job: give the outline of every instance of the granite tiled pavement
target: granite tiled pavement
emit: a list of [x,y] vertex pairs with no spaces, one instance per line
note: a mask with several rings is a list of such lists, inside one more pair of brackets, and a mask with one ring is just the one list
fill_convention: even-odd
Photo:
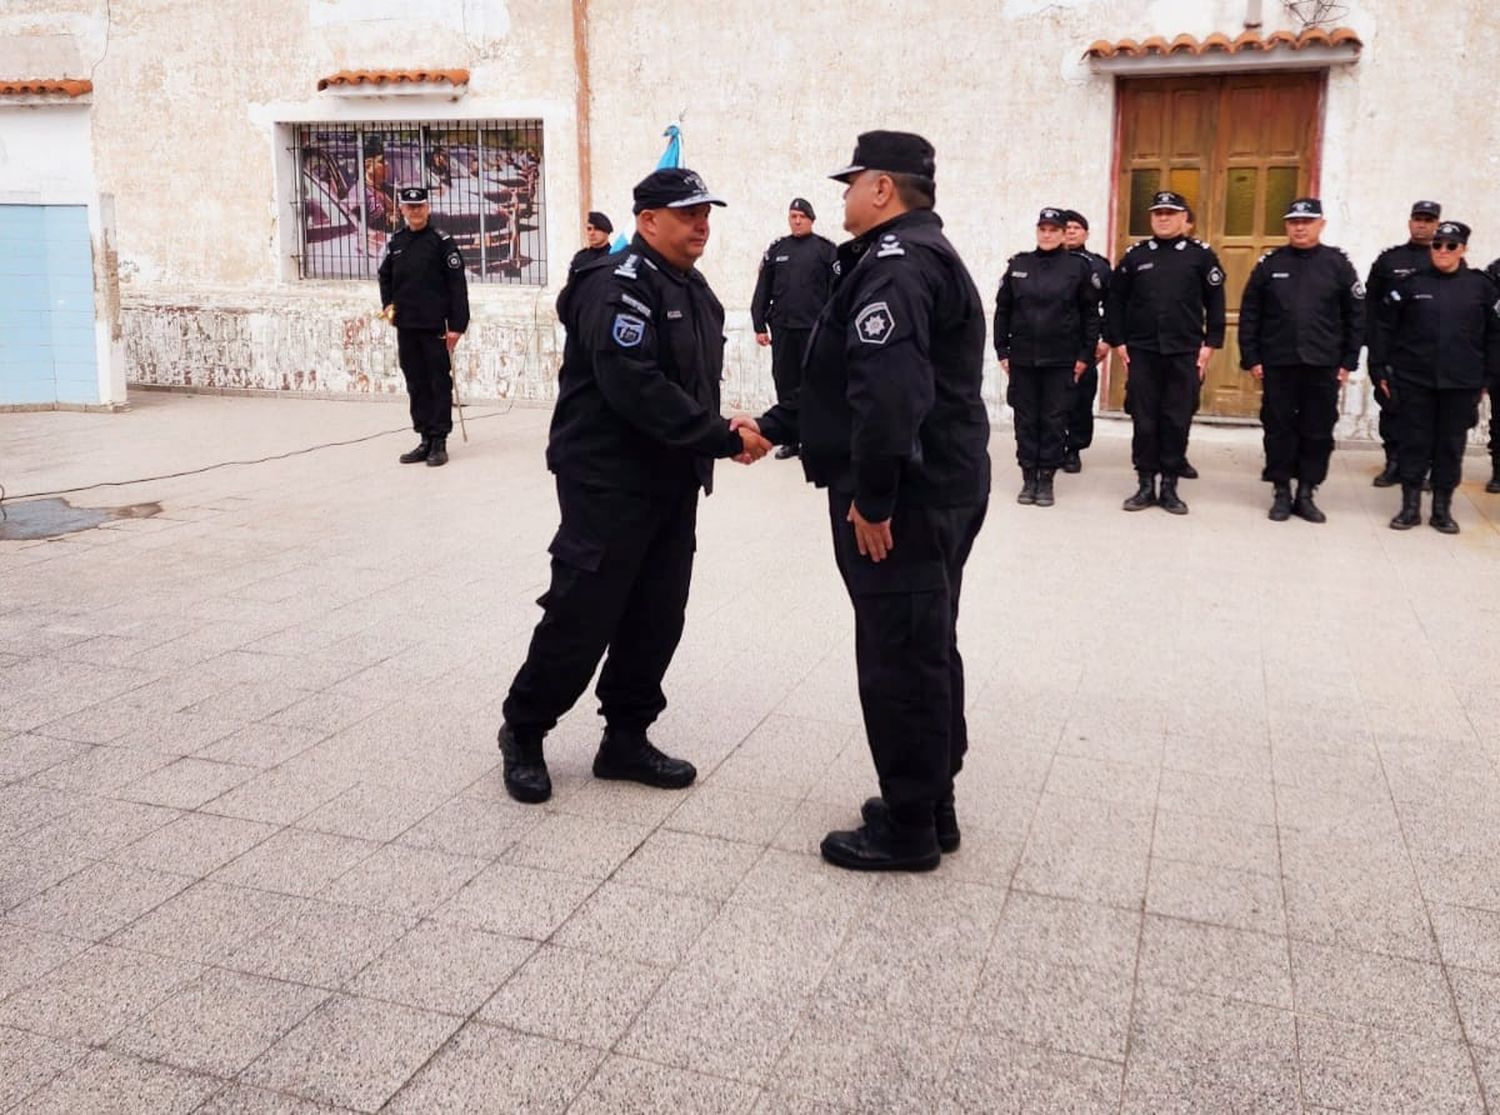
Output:
[[[1116,510],[1131,487],[1124,429],[1110,422],[1050,511],[1015,506],[1007,434],[996,432],[997,499],[968,570],[962,633],[969,667],[973,751],[959,788],[964,847],[926,877],[841,874],[816,858],[817,840],[874,789],[854,696],[850,615],[829,560],[825,511],[790,463],[726,469],[701,514],[697,579],[658,741],[699,764],[698,785],[672,794],[592,780],[588,767],[600,724],[587,698],[548,742],[557,795],[541,809],[508,801],[493,750],[501,697],[537,617],[556,509],[541,458],[547,412],[472,413],[471,440],[442,471],[396,466],[409,434],[72,497],[90,507],[159,500],[162,512],[46,541],[0,543],[0,1110],[187,1112],[437,1111],[976,1112],[1483,1111],[1500,1084],[1500,499],[1464,485],[1458,538],[1385,530],[1394,497],[1369,487],[1375,454],[1341,451],[1323,495],[1328,525],[1266,522],[1255,430],[1200,429],[1188,519]],[[399,406],[146,395],[126,415],[0,414],[0,483],[21,494],[190,469],[400,428]]]

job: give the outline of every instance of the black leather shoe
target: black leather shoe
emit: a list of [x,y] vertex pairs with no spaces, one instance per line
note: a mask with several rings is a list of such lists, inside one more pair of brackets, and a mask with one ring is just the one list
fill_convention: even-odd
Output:
[[1155,478],[1153,474],[1143,473],[1139,475],[1139,487],[1136,493],[1124,501],[1122,506],[1125,511],[1140,511],[1155,505],[1157,501],[1155,489]]
[[521,741],[508,724],[502,724],[498,734],[498,743],[503,761],[503,779],[507,792],[516,801],[531,804],[544,802],[551,797],[552,788],[549,774],[544,761],[541,741]]
[[1299,484],[1292,510],[1299,517],[1310,523],[1321,524],[1326,522],[1326,515],[1316,505],[1313,500],[1314,486]]
[[1075,449],[1069,449],[1065,451],[1062,467],[1063,471],[1068,474],[1076,474],[1080,473],[1082,468],[1080,452]]
[[1274,489],[1273,502],[1268,515],[1270,521],[1281,522],[1288,521],[1292,512],[1292,497],[1290,486],[1285,483],[1277,483]]
[[1399,481],[1400,477],[1399,470],[1399,464],[1395,458],[1387,458],[1385,465],[1381,473],[1376,476],[1372,482],[1373,487],[1382,488],[1395,486]]
[[1037,485],[1038,481],[1037,470],[1023,467],[1023,486],[1016,498],[1016,503],[1024,505],[1032,505],[1036,503]]
[[[938,803],[934,809],[934,819],[937,842],[942,853],[954,853],[960,848],[961,836],[954,803],[950,800]],[[867,824],[889,824],[889,810],[882,797],[871,797],[864,802],[861,809],[862,820]]]
[[784,460],[797,457],[799,453],[799,447],[793,444],[791,445],[782,445],[775,451],[774,456],[776,460]]
[[825,837],[820,848],[823,858],[832,864],[846,869],[864,871],[930,871],[941,863],[941,852],[934,829],[931,825],[921,828],[897,827],[886,821],[866,824],[857,830],[829,832]]
[[1037,472],[1037,477],[1034,502],[1037,507],[1052,507],[1055,502],[1054,483],[1055,469],[1042,469]]
[[1182,466],[1178,474],[1178,478],[1195,480],[1199,478],[1199,473],[1185,457]]
[[[1492,494],[1496,493],[1500,493],[1500,458],[1495,458],[1492,464],[1492,473],[1491,477],[1485,486],[1485,491]],[[1492,406],[1496,405],[1492,402]]]
[[400,455],[399,460],[402,464],[420,463],[428,459],[431,447],[431,440],[424,435],[417,446],[409,452]]
[[1186,515],[1189,511],[1188,505],[1177,495],[1177,478],[1164,476],[1161,482],[1158,503],[1165,510],[1174,515]]
[[668,756],[651,744],[645,733],[620,732],[607,728],[593,763],[593,774],[598,779],[632,781],[657,788],[678,789],[689,785],[696,779],[696,768],[689,762]]
[[1421,523],[1421,489],[1414,485],[1403,485],[1402,491],[1403,499],[1401,510],[1389,523],[1390,528],[1396,530],[1409,530]]
[[430,451],[426,461],[428,467],[439,467],[448,463],[448,457],[445,438],[433,438]]
[[1459,524],[1452,518],[1451,511],[1452,491],[1435,491],[1433,496],[1431,514],[1428,523],[1435,529],[1446,534],[1456,534],[1460,532]]

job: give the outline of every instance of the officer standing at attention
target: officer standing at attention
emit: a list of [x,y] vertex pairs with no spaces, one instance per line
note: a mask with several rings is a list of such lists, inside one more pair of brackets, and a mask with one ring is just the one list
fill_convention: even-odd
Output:
[[[1441,205],[1435,201],[1419,200],[1412,205],[1408,222],[1409,242],[1388,248],[1379,253],[1371,267],[1366,283],[1367,300],[1374,311],[1367,316],[1367,342],[1373,355],[1376,331],[1379,327],[1378,312],[1390,290],[1404,277],[1433,265],[1430,246],[1441,215]],[[1398,433],[1400,425],[1398,399],[1374,389],[1373,393],[1380,412],[1378,429],[1385,453],[1385,467],[1372,483],[1377,487],[1391,487],[1400,480]],[[1372,384],[1377,383],[1380,377],[1372,359],[1370,366]]]
[[[831,241],[813,232],[815,213],[808,200],[796,197],[790,204],[788,215],[790,234],[773,242],[763,256],[751,305],[751,316],[758,345],[772,347],[772,374],[778,403],[791,402],[800,384],[802,361],[811,328],[829,295],[833,279],[832,267],[837,250]],[[797,445],[782,445],[776,452],[777,459],[786,459],[797,454]]]
[[[1339,391],[1357,365],[1364,334],[1364,287],[1344,251],[1320,243],[1325,222],[1319,198],[1294,199],[1283,219],[1289,244],[1267,252],[1256,264],[1243,291],[1239,328],[1241,367],[1263,383],[1261,418],[1264,430],[1265,474],[1275,487],[1269,519],[1284,522],[1293,514],[1316,524],[1327,519],[1314,502],[1312,495],[1327,475],[1337,417]],[[1299,481],[1294,500],[1289,483],[1294,477]]]
[[1070,391],[1092,363],[1101,328],[1099,309],[1102,281],[1086,259],[1064,248],[1065,210],[1042,208],[1036,226],[1037,249],[1012,256],[999,286],[993,323],[993,344],[1003,372],[1008,376],[1007,400],[1014,412],[1017,459],[1024,479],[1017,503],[1049,507],[1054,503],[1054,475],[1063,464]]
[[398,192],[404,227],[392,235],[377,274],[384,318],[397,328],[399,363],[405,379],[414,431],[420,435],[419,445],[399,458],[402,464],[425,462],[429,466],[443,466],[447,461],[446,439],[452,428],[452,401],[451,354],[468,325],[470,316],[464,260],[456,241],[431,226],[427,188],[405,187]]
[[582,266],[610,254],[610,237],[614,230],[611,220],[603,213],[598,211],[589,211],[585,227],[585,247],[574,254],[569,264],[568,272],[569,278]]
[[935,163],[933,146],[917,134],[875,130],[859,136],[851,165],[831,176],[844,183],[844,227],[855,237],[838,248],[837,286],[813,329],[797,400],[779,404],[760,419],[736,418],[734,424],[758,428],[777,444],[801,442],[805,475],[827,491],[836,562],[854,607],[860,700],[881,795],[864,802],[859,829],[829,832],[820,846],[825,860],[855,870],[929,870],[960,843],[952,786],[967,747],[963,667],[955,636],[963,568],[985,516],[990,485],[989,422],[981,395],[986,324],[980,295],[934,213]]
[[[1127,375],[1134,432],[1131,457],[1140,482],[1137,492],[1122,504],[1126,511],[1138,511],[1157,504],[1173,514],[1187,514],[1188,508],[1177,492],[1177,481],[1183,471],[1190,421],[1212,351],[1223,346],[1225,330],[1224,273],[1214,252],[1202,242],[1185,237],[1187,202],[1180,194],[1165,191],[1154,194],[1150,214],[1153,236],[1134,245],[1125,253],[1110,282],[1104,336],[1120,357]],[[1156,475],[1162,476],[1159,497],[1156,488]]]
[[1431,247],[1433,266],[1408,275],[1387,292],[1379,309],[1380,322],[1370,364],[1378,376],[1376,390],[1399,401],[1399,438],[1402,509],[1389,525],[1404,531],[1420,524],[1422,482],[1429,469],[1433,494],[1430,525],[1444,533],[1459,533],[1451,512],[1452,495],[1460,480],[1468,430],[1477,424],[1479,396],[1486,383],[1500,376],[1500,291],[1486,273],[1468,267],[1464,258],[1471,229],[1461,222],[1447,221],[1438,224]]
[[555,475],[562,523],[550,545],[552,576],[527,656],[505,699],[499,738],[505,788],[518,802],[543,802],[552,794],[542,740],[579,698],[608,650],[596,691],[607,726],[592,767],[596,778],[629,780],[661,788],[684,788],[697,776],[691,763],[664,755],[648,739],[647,730],[667,705],[660,685],[682,634],[693,561],[698,492],[711,491],[714,458],[759,459],[770,446],[751,430],[733,431],[720,413],[724,310],[695,265],[708,241],[710,206],[724,205],[692,170],[658,169],[634,187],[636,233],[627,251],[583,265],[559,297],[558,314],[567,332],[557,400],[551,422],[546,462]]
[[[1485,487],[1487,493],[1500,493],[1500,374],[1491,377],[1487,385],[1490,410],[1488,447],[1491,457],[1492,467],[1491,476]],[[1486,273],[1496,285],[1500,289],[1500,258],[1496,258],[1486,269]]]
[[[1067,411],[1063,471],[1072,475],[1081,472],[1081,451],[1091,446],[1094,426],[1094,409],[1099,383],[1098,363],[1108,355],[1109,347],[1101,337],[1088,367],[1072,387]],[[1087,261],[1099,280],[1101,293],[1099,311],[1102,323],[1104,304],[1113,270],[1106,257],[1093,252],[1086,247],[1090,226],[1085,216],[1075,210],[1065,210],[1064,244],[1067,248]]]

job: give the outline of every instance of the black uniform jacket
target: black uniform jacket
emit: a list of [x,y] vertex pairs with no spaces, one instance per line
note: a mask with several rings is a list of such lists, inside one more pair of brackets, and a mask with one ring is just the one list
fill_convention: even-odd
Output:
[[763,257],[751,306],[752,321],[756,333],[766,333],[768,325],[785,329],[811,329],[828,297],[832,286],[836,249],[832,242],[816,233],[801,237],[785,236],[772,243]]
[[1267,252],[1254,267],[1243,292],[1238,335],[1242,367],[1301,365],[1354,370],[1358,365],[1359,352],[1365,336],[1365,290],[1351,261],[1342,250],[1325,244],[1306,249],[1283,246]]
[[1039,250],[1019,253],[1011,258],[998,290],[993,325],[993,342],[997,356],[1017,367],[1075,367],[1076,363],[1092,364],[1101,326],[1098,305],[1104,284],[1086,258],[1060,247],[1049,251]]
[[743,443],[720,414],[724,310],[700,272],[675,270],[638,235],[624,252],[585,264],[559,295],[557,313],[567,332],[557,400],[550,427],[547,462],[552,472],[583,484],[655,494],[673,494],[697,484],[712,491],[712,458],[738,455]]
[[603,258],[611,253],[610,247],[606,245],[602,247],[596,248],[586,247],[575,253],[569,263],[568,273],[569,277],[582,266]]
[[465,332],[469,323],[469,307],[463,257],[455,241],[429,224],[419,232],[404,228],[393,234],[378,271],[379,286],[382,306],[395,305],[395,324],[397,328]]
[[1109,288],[1113,270],[1107,258],[1086,248],[1071,249],[1072,253],[1086,260],[1100,280],[1099,288],[1101,292],[1099,307],[1101,315],[1104,309],[1104,300]]
[[1429,246],[1411,241],[1385,249],[1379,253],[1371,267],[1366,284],[1367,303],[1372,309],[1367,318],[1367,343],[1371,349],[1372,359],[1376,341],[1376,332],[1379,327],[1379,310],[1387,295],[1397,282],[1411,274],[1431,267],[1431,252]]
[[1485,386],[1486,378],[1500,375],[1500,289],[1486,274],[1464,265],[1449,275],[1432,269],[1418,271],[1397,282],[1379,306],[1379,326],[1371,357],[1372,374],[1378,381],[1393,373],[1397,381],[1438,389],[1478,389]]
[[1106,300],[1105,338],[1111,346],[1125,345],[1163,354],[1194,352],[1204,345],[1220,349],[1224,342],[1226,316],[1223,271],[1213,250],[1197,239],[1182,237],[1164,240],[1152,237],[1132,245],[1115,268]]
[[801,444],[802,465],[810,482],[852,495],[861,514],[874,523],[890,519],[898,497],[912,505],[961,506],[984,502],[990,489],[989,422],[981,394],[986,329],[982,302],[970,274],[943,233],[941,219],[930,210],[912,210],[839,247],[836,287],[814,326],[804,363],[799,399],[777,405],[761,419],[762,430],[772,442]]

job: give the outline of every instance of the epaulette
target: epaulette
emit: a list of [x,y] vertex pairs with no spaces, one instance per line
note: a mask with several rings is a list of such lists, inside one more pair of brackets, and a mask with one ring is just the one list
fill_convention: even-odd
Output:
[[1271,257],[1280,248],[1274,247],[1268,249],[1257,259],[1256,263],[1257,265],[1262,262]]
[[[640,276],[638,270],[639,264],[645,259],[638,253],[630,252],[623,262],[614,269],[613,274],[633,281],[638,281]],[[649,259],[644,262],[650,263]]]
[[1191,242],[1199,247],[1207,250],[1211,250],[1209,245],[1204,241],[1194,237],[1188,238]]
[[887,232],[881,236],[875,255],[876,258],[884,258],[907,255],[905,249],[901,244],[899,236],[894,232]]

